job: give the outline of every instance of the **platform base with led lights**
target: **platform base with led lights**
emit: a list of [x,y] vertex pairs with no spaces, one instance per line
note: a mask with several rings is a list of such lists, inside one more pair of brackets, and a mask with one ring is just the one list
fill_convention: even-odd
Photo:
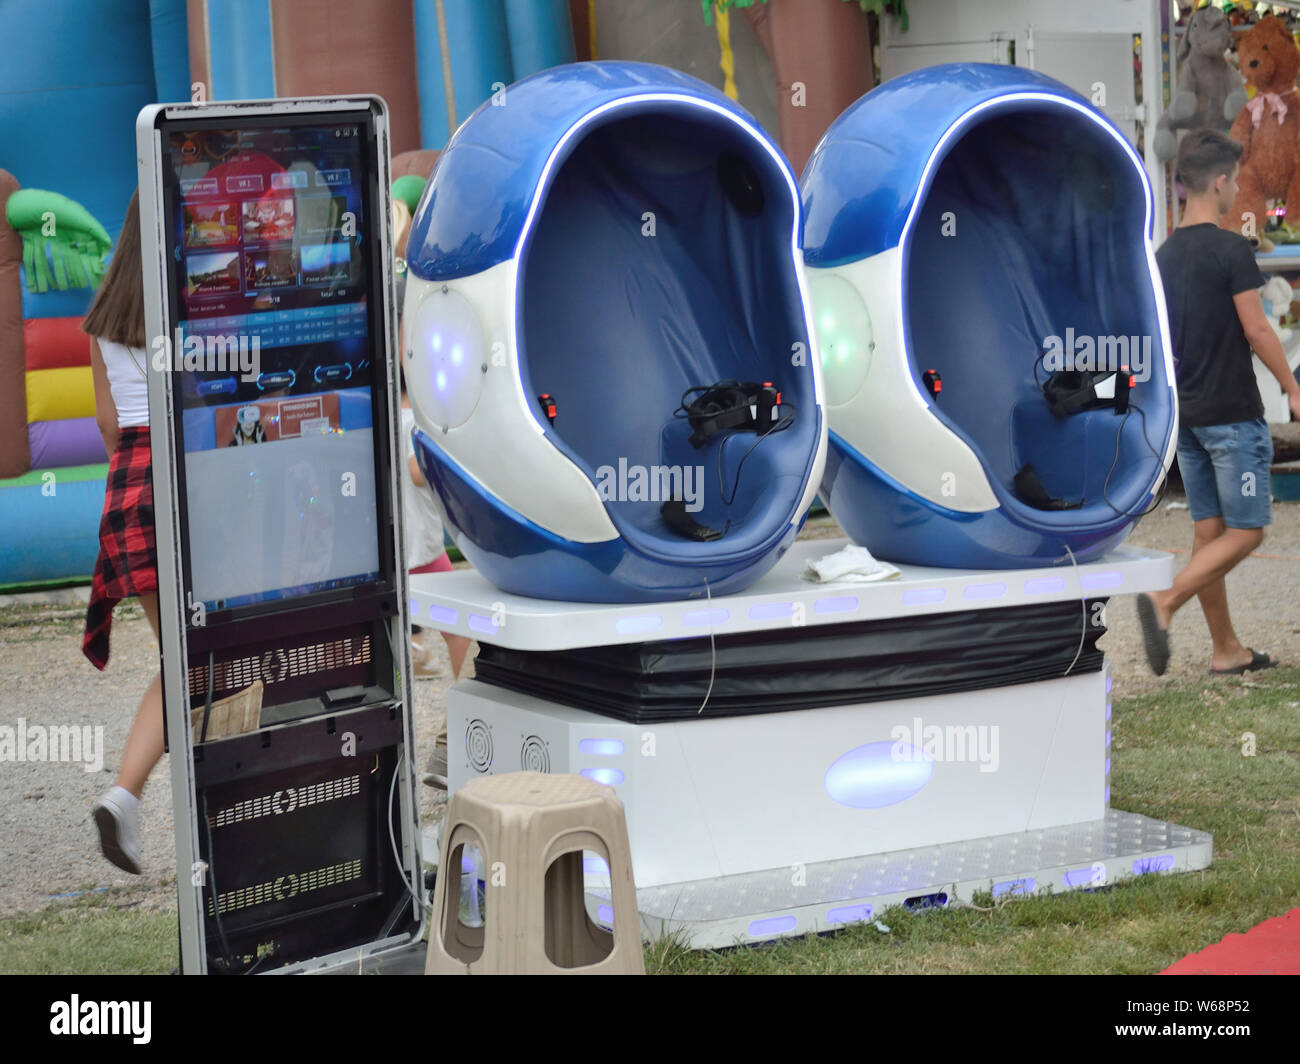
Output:
[[[699,949],[831,929],[895,905],[942,906],[980,891],[1015,894],[1095,887],[1130,875],[1203,869],[1211,859],[1212,839],[1204,833],[1110,809],[1111,673],[1095,641],[1104,630],[1101,596],[1168,586],[1172,558],[1130,546],[1077,568],[988,572],[904,567],[901,578],[880,583],[817,585],[801,579],[804,563],[841,545],[834,541],[805,541],[746,594],[645,607],[559,603],[506,596],[470,571],[413,578],[413,616],[487,640],[476,680],[458,682],[448,694],[449,777],[452,790],[478,775],[522,771],[581,774],[614,787],[625,805],[643,929],[648,936],[675,929]],[[607,881],[598,856],[584,862],[592,919],[608,923]]]

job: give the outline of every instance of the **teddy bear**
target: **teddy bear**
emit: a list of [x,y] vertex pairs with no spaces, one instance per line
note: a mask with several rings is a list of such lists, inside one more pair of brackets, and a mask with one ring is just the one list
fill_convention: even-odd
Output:
[[1195,11],[1191,16],[1177,53],[1179,75],[1177,89],[1169,108],[1160,118],[1154,141],[1154,149],[1158,158],[1164,161],[1173,158],[1177,150],[1177,130],[1207,128],[1226,131],[1247,100],[1241,75],[1227,62],[1225,54],[1232,42],[1232,31],[1222,9],[1210,6]]
[[1283,22],[1275,16],[1266,16],[1239,39],[1237,48],[1240,71],[1256,92],[1234,121],[1229,135],[1244,146],[1233,207],[1221,222],[1223,227],[1241,233],[1258,246],[1266,221],[1266,200],[1281,197],[1291,206],[1300,206],[1300,107],[1296,95],[1296,77],[1300,67],[1300,52]]

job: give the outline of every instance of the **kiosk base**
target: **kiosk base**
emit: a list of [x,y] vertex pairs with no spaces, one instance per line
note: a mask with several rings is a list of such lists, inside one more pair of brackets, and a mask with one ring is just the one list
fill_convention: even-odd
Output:
[[345,975],[423,975],[427,956],[427,942],[422,939],[378,952],[358,950],[352,958],[338,955],[315,964],[306,964],[286,970],[286,974]]

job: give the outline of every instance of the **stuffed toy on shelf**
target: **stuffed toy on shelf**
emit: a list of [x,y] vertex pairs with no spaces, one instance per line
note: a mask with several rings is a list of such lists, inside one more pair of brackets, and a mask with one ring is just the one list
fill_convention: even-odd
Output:
[[1269,276],[1266,284],[1259,289],[1265,313],[1271,327],[1281,343],[1289,344],[1294,331],[1283,325],[1282,321],[1290,312],[1294,292],[1285,277],[1274,274]]
[[[1297,295],[1285,278],[1273,274],[1259,290],[1265,314],[1282,347],[1289,366],[1293,371],[1300,367],[1300,347],[1294,343],[1294,331],[1280,322],[1291,311],[1293,302]],[[1257,384],[1264,407],[1264,416],[1270,423],[1287,423],[1290,419],[1288,400],[1273,374],[1256,355],[1252,360]]]
[[1221,10],[1212,6],[1199,9],[1192,14],[1177,52],[1178,84],[1169,108],[1160,118],[1154,144],[1157,157],[1162,160],[1173,159],[1177,150],[1177,131],[1210,128],[1226,132],[1247,100],[1242,77],[1224,57],[1231,44],[1232,34],[1227,18]]
[[1240,37],[1237,48],[1240,72],[1256,92],[1234,120],[1229,136],[1245,146],[1240,162],[1237,195],[1232,208],[1221,223],[1224,228],[1241,233],[1258,246],[1263,242],[1268,199],[1285,199],[1289,205],[1300,205],[1300,107],[1297,103],[1296,77],[1300,67],[1300,52],[1282,20],[1270,15]]

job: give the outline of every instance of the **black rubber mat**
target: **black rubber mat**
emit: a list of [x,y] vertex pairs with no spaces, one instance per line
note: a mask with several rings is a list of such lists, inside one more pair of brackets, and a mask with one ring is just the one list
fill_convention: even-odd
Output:
[[712,647],[708,637],[560,651],[518,651],[482,643],[476,663],[477,680],[631,722],[654,722],[786,711],[1014,685],[1101,670],[1104,656],[1095,645],[1107,629],[1095,619],[1092,599],[1086,609],[1079,601],[937,614],[826,626],[809,626],[716,637]]

